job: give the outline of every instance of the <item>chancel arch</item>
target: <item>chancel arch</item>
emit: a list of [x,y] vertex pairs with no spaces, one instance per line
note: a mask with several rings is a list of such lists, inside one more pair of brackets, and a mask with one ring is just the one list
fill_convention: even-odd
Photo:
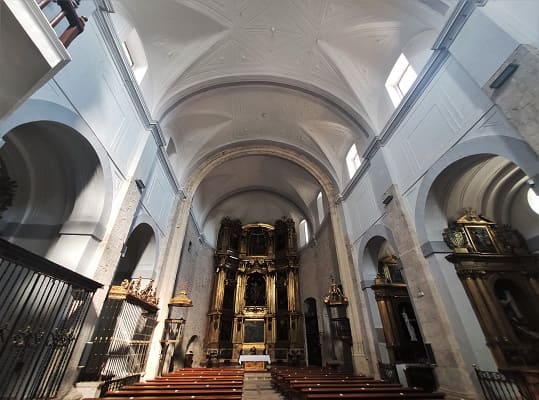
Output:
[[[203,179],[213,170],[218,168],[227,161],[251,155],[258,155],[269,156],[284,159],[297,165],[303,169],[315,179],[319,187],[313,196],[313,200],[321,188],[327,199],[328,211],[331,223],[330,229],[335,239],[335,248],[337,263],[344,290],[351,300],[348,312],[352,326],[360,326],[354,321],[359,321],[359,313],[357,307],[358,302],[354,301],[357,295],[356,290],[352,285],[353,279],[350,275],[352,271],[349,258],[346,254],[344,231],[340,213],[336,204],[338,186],[332,174],[327,171],[321,164],[298,149],[267,143],[250,143],[243,146],[224,148],[199,164],[192,171],[191,178],[185,187],[186,198],[183,204],[190,204],[194,196],[195,190]],[[370,368],[370,364],[364,359],[360,359],[358,352],[352,355],[356,366],[363,362],[363,368]],[[359,340],[363,333],[359,331],[353,331],[353,341]]]

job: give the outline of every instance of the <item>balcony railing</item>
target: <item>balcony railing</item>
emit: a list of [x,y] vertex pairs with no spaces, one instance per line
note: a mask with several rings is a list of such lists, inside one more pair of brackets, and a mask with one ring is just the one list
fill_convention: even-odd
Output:
[[157,307],[141,300],[128,293],[123,299],[115,298],[111,294],[104,304],[99,321],[94,332],[90,354],[86,365],[82,370],[78,380],[85,381],[110,381],[138,374],[142,374],[145,370],[151,339],[156,323]]
[[56,32],[63,45],[67,48],[78,35],[84,31],[85,23],[89,20],[83,16],[79,16],[76,10],[80,4],[80,0],[36,0],[40,8],[48,19],[50,24]]
[[0,238],[0,399],[34,399],[51,398],[56,395],[92,300],[92,296],[100,284],[27,251]]
[[481,370],[475,365],[473,365],[486,400],[531,400],[534,398],[525,388],[517,386],[516,382],[510,379],[500,372],[494,371],[485,371]]
[[381,378],[391,383],[400,383],[399,380],[398,375],[395,364],[386,363],[378,362],[379,369]]

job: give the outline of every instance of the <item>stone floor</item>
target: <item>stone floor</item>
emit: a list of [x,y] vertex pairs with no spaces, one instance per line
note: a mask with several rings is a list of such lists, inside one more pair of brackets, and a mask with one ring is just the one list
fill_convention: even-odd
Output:
[[245,372],[244,379],[243,394],[242,399],[247,400],[280,400],[284,398],[271,387],[271,374],[268,372]]

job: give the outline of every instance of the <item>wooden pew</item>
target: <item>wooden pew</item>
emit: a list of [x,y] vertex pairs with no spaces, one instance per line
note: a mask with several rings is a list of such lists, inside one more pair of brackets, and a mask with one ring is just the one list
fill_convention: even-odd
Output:
[[141,389],[135,390],[128,390],[110,391],[106,393],[105,397],[109,398],[124,397],[161,397],[188,396],[211,395],[217,396],[218,395],[229,395],[242,394],[242,389],[230,388],[204,388],[182,389],[163,389],[157,390],[145,389]]
[[119,390],[110,391],[105,394],[105,398],[113,400],[120,400],[124,399],[133,400],[164,400],[168,399],[173,400],[194,399],[203,400],[217,399],[232,400],[240,400],[242,396],[244,375],[242,370],[226,370],[225,369],[198,369],[180,370],[162,377],[158,377],[154,379],[125,386]]
[[[199,400],[241,400],[243,395],[199,395],[194,399]],[[144,396],[140,397],[136,397],[136,400],[193,400],[194,396],[190,396],[180,395],[182,396],[158,397]],[[134,400],[134,397],[114,397],[114,400]],[[84,400],[102,400],[102,398],[88,398]]]
[[307,394],[315,394],[334,395],[337,393],[341,394],[348,393],[358,393],[363,395],[368,394],[386,394],[391,395],[396,393],[402,396],[404,394],[410,394],[425,393],[417,388],[405,388],[401,386],[397,386],[389,387],[385,386],[381,387],[375,386],[368,387],[354,386],[343,386],[339,387],[317,387],[301,388],[292,392],[290,399],[297,400],[303,400]]
[[303,394],[301,400],[326,400],[345,399],[368,400],[376,400],[380,399],[389,400],[397,399],[420,400],[435,400],[444,398],[446,394],[440,393],[427,393],[423,392],[413,393],[395,392],[397,393],[368,393],[366,394],[358,392],[351,393],[333,392],[325,394],[311,393]]

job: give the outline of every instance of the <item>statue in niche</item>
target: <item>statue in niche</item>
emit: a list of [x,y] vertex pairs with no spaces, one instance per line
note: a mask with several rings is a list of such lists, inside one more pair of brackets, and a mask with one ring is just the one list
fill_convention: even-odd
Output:
[[410,321],[410,319],[405,309],[404,311],[404,308],[401,314],[401,315],[403,319],[405,326],[410,337],[410,341],[414,342],[418,341],[414,328]]
[[253,273],[248,277],[246,286],[245,301],[246,306],[266,306],[266,286],[265,277],[258,273]]
[[510,285],[505,285],[504,282],[497,285],[496,296],[515,332],[521,339],[526,340],[539,341],[539,332],[536,331],[529,327],[529,325],[525,317],[521,311],[511,291]]

